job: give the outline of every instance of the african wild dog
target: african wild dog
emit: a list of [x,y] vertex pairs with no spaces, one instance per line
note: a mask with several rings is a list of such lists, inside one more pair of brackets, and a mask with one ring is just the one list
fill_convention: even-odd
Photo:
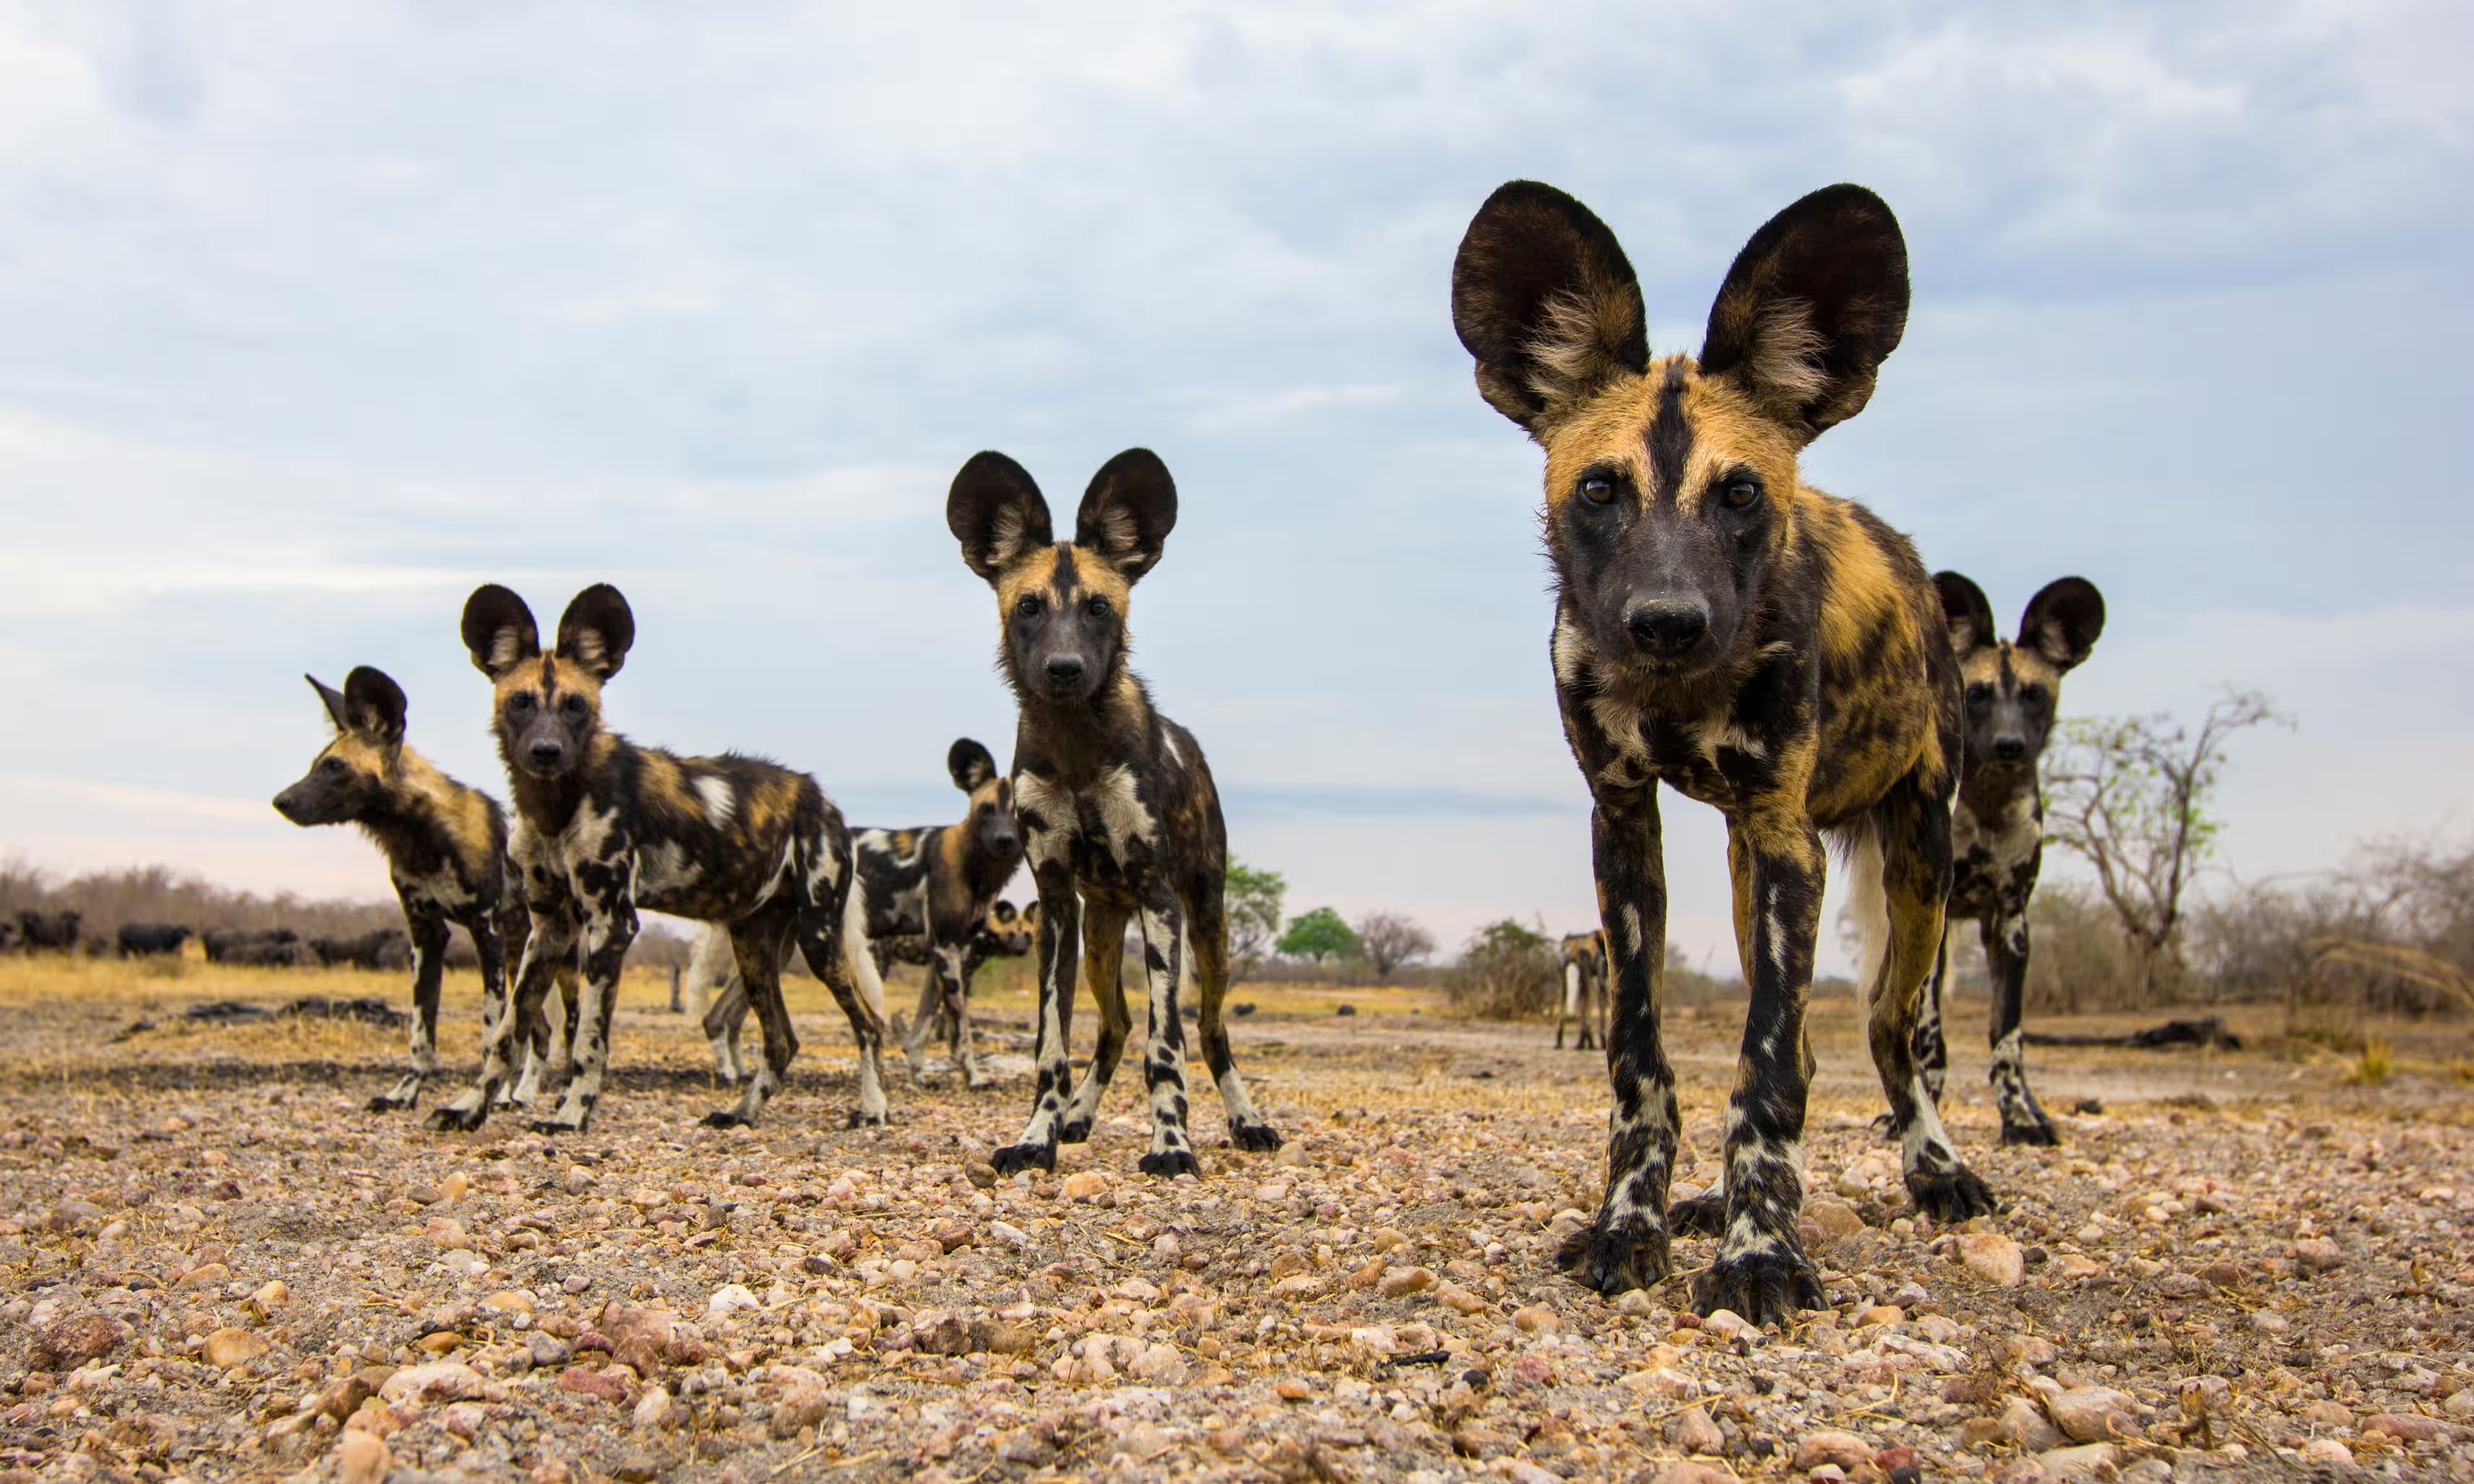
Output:
[[[919,1015],[904,1043],[911,1080],[924,1083],[923,1049],[932,1014],[948,1002],[956,1009],[954,1055],[968,1087],[978,1088],[982,1080],[965,1009],[968,982],[965,959],[996,896],[1021,864],[1023,850],[1014,811],[1012,780],[1000,775],[986,747],[965,736],[952,744],[947,760],[949,778],[970,802],[965,817],[958,824],[910,828],[861,828],[854,837],[858,865],[865,887],[871,945],[912,935],[925,937],[928,949]],[[702,1017],[721,1075],[737,1076],[737,1046],[748,1005],[741,986],[733,986]],[[883,948],[874,948],[880,974],[886,961]]]
[[[1011,778],[1040,905],[1034,1110],[1019,1140],[992,1158],[1000,1173],[1054,1166],[1057,1143],[1086,1141],[1130,1025],[1120,974],[1128,915],[1140,921],[1149,1000],[1149,1047],[1145,1059],[1153,1134],[1140,1169],[1162,1177],[1200,1171],[1189,1141],[1179,992],[1189,973],[1201,986],[1200,1036],[1238,1149],[1275,1150],[1282,1140],[1252,1108],[1234,1064],[1222,1009],[1227,981],[1225,823],[1203,754],[1190,733],[1160,714],[1127,662],[1129,588],[1159,561],[1177,511],[1175,485],[1163,462],[1139,447],[1110,459],[1085,490],[1071,543],[1054,540],[1048,505],[1029,474],[1006,455],[982,451],[964,465],[949,491],[948,522],[967,565],[995,589],[1001,620],[1000,662],[1020,706]],[[1093,1060],[1068,1103],[1068,1041],[1079,937],[1081,972],[1103,1015]]]
[[[1010,901],[1001,898],[992,903],[981,926],[973,934],[963,955],[961,973],[966,991],[958,1007],[940,999],[932,1004],[930,995],[922,993],[921,1017],[927,1041],[943,1040],[951,1056],[959,1057],[958,1041],[962,1030],[954,1011],[967,1011],[968,989],[980,968],[993,959],[1021,957],[1030,953],[1035,944],[1040,912],[1035,899],[1026,911],[1018,911]],[[880,968],[889,962],[927,965],[933,951],[926,935],[911,935],[885,941],[879,948]]]
[[[786,940],[793,940],[848,1017],[860,1050],[859,1097],[853,1124],[885,1122],[880,1054],[885,1019],[881,983],[867,953],[865,893],[857,881],[850,830],[813,777],[740,754],[692,758],[633,744],[602,725],[600,695],[632,648],[636,623],[621,593],[604,583],[579,592],[561,617],[553,649],[543,650],[532,612],[511,589],[487,584],[468,599],[460,631],[473,664],[494,682],[493,730],[511,779],[516,818],[511,845],[531,916],[532,936],[516,981],[518,1014],[531,1016],[559,963],[580,960],[584,983],[573,1051],[574,1074],[554,1115],[533,1125],[540,1132],[583,1132],[602,1092],[618,980],[643,908],[727,925],[764,1036],[766,1054],[735,1107],[707,1116],[714,1127],[753,1123],[785,1076],[798,1046],[778,982]],[[431,1118],[439,1128],[477,1128],[508,1069],[510,1017],[503,1017],[487,1044],[479,1085]]]
[[[1718,1233],[1721,1245],[1691,1302],[1764,1323],[1823,1301],[1816,1272],[1798,1238],[1803,1132],[1811,1065],[1804,1020],[1823,894],[1825,831],[1848,858],[1867,946],[1861,975],[1873,1053],[1904,1148],[1904,1181],[1920,1210],[1952,1221],[1993,1209],[1992,1196],[1953,1153],[1913,1057],[1911,1038],[1950,882],[1950,810],[1962,744],[1959,683],[1932,585],[1907,540],[1861,508],[1803,484],[1798,454],[1820,432],[1860,411],[1904,328],[1908,294],[1904,244],[1888,207],[1863,188],[1835,185],[1804,198],[1762,226],[1737,256],[1713,304],[1701,354],[1650,357],[1638,281],[1610,228],[1569,195],[1530,180],[1497,190],[1472,220],[1454,265],[1452,314],[1486,400],[1525,429],[1544,451],[1544,529],[1559,593],[1551,652],[1564,728],[1593,796],[1593,863],[1614,982],[1609,1176],[1601,1211],[1559,1255],[1579,1281],[1612,1295],[1666,1275],[1671,1229]],[[1723,1191],[1665,1209],[1679,1130],[1674,1080],[1659,1027],[1667,901],[1655,786],[1661,780],[1726,815],[1737,942],[1751,998],[1737,1081],[1725,1120]]]
[[[445,775],[405,742],[407,701],[400,686],[381,670],[363,665],[351,671],[342,692],[307,677],[336,732],[302,778],[274,796],[274,808],[298,826],[354,824],[382,850],[409,934],[415,1012],[410,1020],[410,1065],[393,1088],[369,1101],[371,1113],[410,1109],[436,1067],[436,1027],[450,922],[464,926],[476,947],[482,979],[485,1027],[497,1023],[506,1005],[506,954],[525,944],[527,928],[508,854],[506,815],[496,800]],[[534,1054],[517,1096],[532,1098],[550,1053],[546,1024],[526,1040]],[[284,951],[295,962],[302,956],[297,936],[284,928]],[[217,934],[207,935],[210,957],[251,949],[218,945]],[[307,948],[325,963],[328,955],[313,944]]]
[[[710,1019],[721,1024],[720,1034],[710,1036],[718,1078],[735,1084],[747,1074],[740,1047],[747,1001],[724,929],[710,926],[698,933],[686,974],[689,990],[689,1013],[704,1024]],[[957,1066],[962,1064],[961,1026],[952,1009],[967,1014],[968,989],[981,966],[994,958],[1024,956],[1032,948],[1039,914],[1035,900],[1027,912],[1017,912],[1011,902],[1001,898],[991,905],[983,922],[970,937],[960,961],[961,1003],[952,1007],[932,979],[923,990],[919,1014],[926,1027],[923,1040],[942,1040]],[[872,937],[869,944],[881,976],[894,963],[930,967],[936,951],[925,932],[889,937]]]
[[123,958],[180,954],[187,940],[196,935],[196,929],[188,925],[158,922],[133,922],[121,924],[115,933],[119,954]]
[[[1935,576],[1964,686],[1966,731],[1962,776],[1953,821],[1953,879],[1945,920],[1977,919],[1992,987],[1990,1080],[2000,1108],[2002,1143],[2055,1145],[2059,1135],[2030,1089],[2025,1070],[2020,1028],[2029,945],[2027,911],[2040,866],[2043,815],[2037,770],[2057,708],[2061,677],[2085,659],[2104,628],[2104,604],[2097,587],[2079,577],[2062,577],[2041,589],[2028,603],[2014,641],[2000,639],[1988,600],[1976,583],[1953,571]],[[1917,1060],[1935,1102],[1943,1091],[1948,1056],[1940,1020],[1947,958],[1947,924],[1915,1038]]]
[[1604,930],[1585,933],[1564,935],[1560,945],[1562,986],[1556,1030],[1556,1049],[1564,1049],[1565,1020],[1576,1017],[1578,1024],[1575,1050],[1605,1045],[1607,959]]

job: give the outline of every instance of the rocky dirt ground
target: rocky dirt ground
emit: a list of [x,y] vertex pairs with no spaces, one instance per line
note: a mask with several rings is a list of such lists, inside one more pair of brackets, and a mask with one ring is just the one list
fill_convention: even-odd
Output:
[[[0,967],[0,1478],[1068,1480],[1852,1480],[2474,1475],[2474,1177],[2462,1035],[2411,1045],[2386,1087],[2348,1087],[2336,1061],[2224,1052],[2049,1051],[2035,1065],[2069,1142],[2058,1152],[1995,1149],[1978,1052],[1961,1051],[1953,1134],[2010,1209],[1961,1233],[1908,1216],[1843,1001],[1820,1004],[1806,1231],[1833,1306],[1782,1331],[1687,1313],[1680,1281],[1609,1302],[1558,1277],[1549,1254],[1594,1202],[1603,1155],[1603,1063],[1548,1047],[1544,1028],[1456,1023],[1408,995],[1254,991],[1239,1055],[1289,1146],[1274,1157],[1235,1154],[1198,1088],[1204,1178],[1160,1185],[1133,1172],[1146,1138],[1129,1076],[1096,1138],[1047,1175],[999,1180],[986,1162],[1024,1113],[1027,1007],[999,995],[983,1008],[1005,1080],[988,1090],[898,1089],[892,1129],[849,1132],[846,1032],[811,1001],[793,1087],[756,1131],[695,1128],[719,1096],[650,982],[630,986],[615,1090],[589,1137],[546,1140],[505,1117],[468,1137],[359,1111],[395,1066],[396,1032],[317,1022],[192,1030],[168,1023],[184,1002],[234,992],[206,971],[129,980],[96,969],[72,998],[12,985]],[[1735,1021],[1704,1010],[1676,1026],[1691,1148],[1682,1184],[1710,1181]],[[470,1006],[450,1007],[449,1059],[471,1057]],[[158,1027],[107,1041],[141,1015]]]

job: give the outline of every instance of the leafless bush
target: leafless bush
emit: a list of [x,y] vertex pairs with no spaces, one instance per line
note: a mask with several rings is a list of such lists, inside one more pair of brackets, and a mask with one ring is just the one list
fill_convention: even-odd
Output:
[[1555,943],[1544,934],[1541,922],[1530,926],[1509,918],[1480,928],[1466,944],[1460,961],[1445,980],[1449,1002],[1456,1013],[1487,1019],[1515,1019],[1551,1014],[1560,989],[1559,959]]
[[[2049,876],[2040,881],[2028,910],[2031,946],[2024,1001],[2028,1014],[2069,1014],[2146,1008],[2139,959],[2112,909],[2094,889],[2073,879]],[[1953,923],[1953,937],[1976,932],[1973,922]]]

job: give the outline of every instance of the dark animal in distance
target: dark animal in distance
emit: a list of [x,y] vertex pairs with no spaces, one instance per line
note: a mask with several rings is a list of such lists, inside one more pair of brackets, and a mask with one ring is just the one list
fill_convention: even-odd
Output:
[[[1812,1065],[1805,1022],[1823,894],[1826,836],[1841,849],[1865,945],[1858,993],[1870,1008],[1869,1038],[1917,1208],[1950,1222],[1992,1210],[1992,1195],[1952,1150],[1912,1053],[1918,1003],[1939,936],[1951,868],[1950,808],[1961,757],[1961,690],[1933,586],[1908,541],[1864,510],[1804,484],[1798,458],[1815,436],[1861,411],[1904,329],[1909,296],[1904,244],[1888,206],[1860,186],[1829,186],[1789,205],[1751,236],[1716,294],[1700,355],[1651,356],[1638,280],[1611,229],[1578,202],[1548,185],[1516,180],[1495,191],[1471,221],[1453,266],[1452,315],[1485,399],[1529,433],[1544,452],[1544,530],[1558,594],[1550,648],[1562,724],[1592,795],[1593,861],[1613,985],[1608,1178],[1600,1210],[1558,1254],[1578,1281],[1612,1296],[1667,1275],[1672,1231],[1708,1233],[1720,1242],[1690,1301],[1762,1324],[1823,1304],[1819,1276],[1799,1236],[1802,1140]],[[1658,1022],[1667,910],[1657,789],[1661,782],[1725,815],[1738,948],[1751,997],[1737,1076],[1724,1122],[1723,1190],[1666,1209],[1680,1124],[1674,1079]]]
[[371,970],[407,969],[412,961],[411,945],[404,930],[388,926],[350,938],[319,937],[307,942],[322,966],[354,968]]
[[[484,1024],[497,1024],[507,1002],[507,954],[521,949],[528,930],[508,852],[506,814],[494,799],[447,776],[406,743],[407,701],[400,687],[381,670],[362,665],[350,672],[341,692],[306,676],[335,731],[303,778],[275,796],[274,808],[298,826],[354,824],[381,850],[405,921],[414,997],[408,1065],[393,1087],[369,1101],[370,1112],[411,1109],[436,1067],[436,1027],[450,923],[464,925],[476,949],[483,985]],[[521,1026],[530,1054],[524,1078],[510,1090],[511,1097],[530,1102],[552,1058],[548,1018]],[[310,945],[319,960],[382,968],[379,934],[342,943],[328,939]]]
[[172,955],[179,955],[188,939],[196,936],[196,929],[190,925],[157,922],[129,922],[120,925],[116,934],[117,949],[122,958]]
[[[1175,483],[1157,455],[1137,447],[1111,458],[1085,489],[1071,541],[1055,540],[1048,505],[1026,469],[1001,453],[981,452],[966,463],[949,490],[948,523],[967,565],[995,590],[1000,619],[1000,661],[1020,711],[1011,769],[1015,805],[1040,902],[1033,1112],[1020,1137],[992,1157],[1000,1173],[1054,1166],[1057,1143],[1087,1140],[1130,1027],[1120,973],[1128,917],[1140,922],[1149,1002],[1149,1042],[1144,1062],[1153,1133],[1139,1168],[1161,1177],[1199,1171],[1190,1141],[1179,993],[1190,977],[1201,989],[1200,1038],[1239,1150],[1277,1150],[1282,1139],[1253,1108],[1235,1065],[1222,1010],[1227,984],[1226,827],[1208,766],[1194,735],[1160,714],[1128,662],[1129,591],[1159,561],[1178,512]],[[1092,1062],[1069,1101],[1069,1031],[1077,965],[1103,1016]]]
[[637,624],[622,594],[604,583],[579,592],[561,617],[553,647],[544,650],[533,615],[517,593],[493,584],[473,591],[460,625],[470,659],[493,683],[492,728],[510,779],[516,814],[511,845],[533,924],[516,985],[517,1012],[492,1030],[478,1086],[432,1118],[439,1128],[476,1128],[508,1071],[510,1026],[534,1013],[558,964],[581,961],[583,982],[574,1045],[574,1074],[555,1113],[534,1123],[539,1132],[583,1132],[602,1092],[618,978],[645,909],[728,925],[740,971],[764,1034],[765,1051],[735,1108],[708,1115],[715,1126],[753,1123],[785,1076],[798,1045],[778,982],[786,943],[794,942],[846,1014],[860,1051],[860,1092],[853,1124],[886,1122],[880,1064],[885,1019],[882,986],[868,949],[865,899],[847,826],[813,777],[742,754],[690,758],[632,743],[603,724],[601,695],[633,646]]
[[1563,993],[1559,1000],[1555,1047],[1564,1049],[1566,1018],[1578,1019],[1575,1049],[1604,1048],[1607,1006],[1607,964],[1605,935],[1601,929],[1586,933],[1564,935],[1559,944]]
[[296,931],[290,928],[266,929],[210,929],[200,936],[208,962],[237,965],[289,967],[311,962],[311,956]]
[[74,950],[81,942],[83,913],[73,909],[43,911],[28,909],[20,911],[17,917],[18,939],[21,945],[26,949]]
[[2104,628],[2104,604],[2098,587],[2079,577],[2063,577],[2043,587],[2026,606],[2014,641],[1999,637],[1988,599],[1977,585],[1954,571],[1935,576],[1962,680],[1966,723],[1963,772],[1953,818],[1953,879],[1928,992],[1916,1034],[1916,1058],[1936,1102],[1943,1089],[1949,1056],[1941,1021],[1949,922],[1976,919],[1991,980],[1990,1071],[2004,1144],[2055,1145],[2059,1135],[2028,1085],[2020,1032],[2030,942],[2028,912],[2040,867],[2043,815],[2038,768],[2058,709],[2061,678],[2084,660]]

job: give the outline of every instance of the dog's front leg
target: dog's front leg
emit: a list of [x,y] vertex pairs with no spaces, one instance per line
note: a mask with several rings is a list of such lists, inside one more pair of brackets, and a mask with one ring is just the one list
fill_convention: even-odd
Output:
[[1140,913],[1149,1004],[1148,1041],[1144,1067],[1153,1127],[1151,1147],[1138,1164],[1143,1173],[1166,1177],[1201,1173],[1191,1147],[1187,1123],[1188,1100],[1184,1071],[1184,1041],[1177,995],[1185,974],[1183,915],[1173,893],[1162,891],[1160,899],[1144,906]]
[[1989,912],[1981,922],[1981,938],[1994,991],[1989,1035],[1991,1057],[1989,1075],[2001,1119],[2001,1140],[2003,1144],[2058,1145],[2059,1133],[2030,1089],[2025,1068],[2022,1026],[2025,980],[2028,963],[2029,924],[2024,909],[2016,913]]
[[1693,1305],[1705,1314],[1727,1308],[1757,1324],[1790,1321],[1795,1310],[1822,1305],[1818,1274],[1802,1247],[1797,1226],[1803,1196],[1802,1140],[1811,1067],[1805,1020],[1824,882],[1822,841],[1795,801],[1780,800],[1777,807],[1730,817],[1731,850],[1745,866],[1735,876],[1736,911],[1751,985],[1738,1082],[1729,1103],[1724,1146],[1726,1184],[1723,1229],[1716,1262],[1694,1283]]
[[[528,930],[513,993],[497,1019],[485,1027],[482,1066],[474,1087],[430,1115],[429,1126],[444,1131],[468,1131],[478,1128],[509,1082],[520,1032],[544,1018],[545,1002],[565,967],[572,965],[576,937],[572,907],[563,896],[550,895],[546,889],[530,899]],[[529,1059],[538,1055],[527,1035],[523,1050]],[[533,1063],[528,1061],[524,1071],[530,1076]]]
[[1080,959],[1078,932],[1081,908],[1074,885],[1070,844],[1061,836],[1051,838],[1049,831],[1032,829],[1029,843],[1042,910],[1037,945],[1038,983],[1033,1111],[1017,1143],[995,1151],[991,1161],[998,1173],[1008,1175],[1032,1166],[1054,1170],[1060,1123],[1072,1079],[1068,1047],[1071,1009]]
[[1673,1072],[1662,1049],[1660,1021],[1667,902],[1655,779],[1625,787],[1601,783],[1592,816],[1593,861],[1613,986],[1612,1024],[1606,1046],[1613,1095],[1606,1190],[1596,1221],[1567,1238],[1557,1258],[1567,1274],[1610,1296],[1660,1282],[1668,1273],[1670,1241],[1665,1208],[1677,1146],[1679,1116]]
[[554,1114],[531,1125],[539,1133],[585,1132],[603,1089],[609,1048],[609,1035],[619,973],[640,923],[633,900],[634,858],[632,849],[614,839],[610,855],[574,871],[582,918],[580,1003],[572,1049],[574,1073]]
[[[408,1068],[392,1089],[374,1097],[366,1107],[371,1113],[405,1110],[415,1107],[421,1089],[436,1067],[436,1032],[449,924],[444,915],[433,908],[406,906],[414,977]],[[485,1027],[493,1015],[485,1009]]]

